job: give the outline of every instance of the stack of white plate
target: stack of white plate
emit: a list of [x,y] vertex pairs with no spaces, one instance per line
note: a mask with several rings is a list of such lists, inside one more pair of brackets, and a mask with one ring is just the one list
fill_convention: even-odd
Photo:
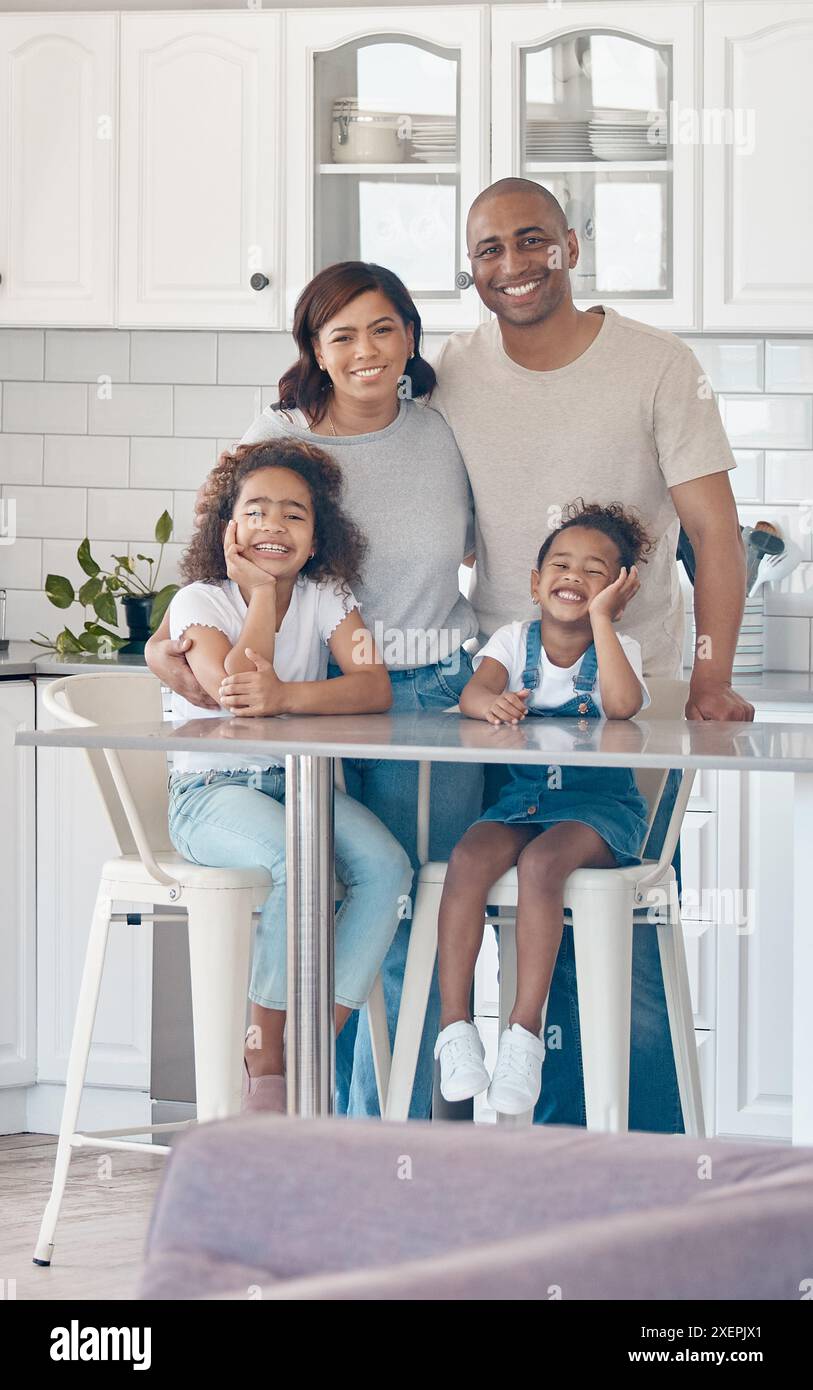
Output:
[[584,120],[565,120],[559,121],[530,118],[526,122],[525,155],[527,160],[579,161],[593,158],[588,135],[588,122]]
[[457,124],[454,118],[433,117],[411,117],[411,141],[412,158],[425,162],[453,162],[457,156]]
[[638,111],[608,110],[600,113],[596,112],[588,125],[589,143],[593,157],[603,160],[624,161],[639,161],[663,159],[666,146],[666,130],[665,115],[664,111],[649,113]]

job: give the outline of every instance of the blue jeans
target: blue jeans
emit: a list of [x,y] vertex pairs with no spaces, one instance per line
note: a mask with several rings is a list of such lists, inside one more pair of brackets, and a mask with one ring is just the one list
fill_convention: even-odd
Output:
[[[413,867],[417,869],[417,814],[418,764],[413,762],[344,759],[346,791],[381,819],[403,847]],[[430,859],[447,860],[455,844],[481,812],[483,775],[481,764],[432,763],[430,806]],[[471,659],[463,648],[445,661],[415,669],[391,672],[393,691],[392,713],[438,712],[458,704],[461,691],[472,675]],[[379,1115],[366,1008],[348,1020],[337,1041],[337,1079],[336,1112],[356,1116]],[[428,1118],[431,1108],[434,1072],[433,1050],[440,1019],[440,999],[436,970],[431,987],[409,1114],[411,1118]],[[403,981],[411,918],[401,919],[381,971],[391,1043],[394,1039]],[[327,675],[341,674],[332,664]]]
[[[635,1130],[682,1134],[684,1130],[655,926],[636,926],[633,935],[629,1128]],[[552,979],[546,1015],[546,1031],[556,1025],[561,1031],[561,1046],[546,1051],[542,1091],[534,1112],[534,1122],[584,1126],[586,1122],[574,948],[572,927],[566,923]],[[660,853],[679,784],[679,772],[673,771],[669,776],[647,846],[648,859]],[[680,890],[680,857],[679,844],[673,860]],[[497,778],[492,777],[487,797],[493,793]]]
[[[234,771],[176,775],[170,782],[169,832],[174,847],[190,862],[213,867],[268,869],[274,882],[257,927],[249,995],[252,1001],[268,1009],[286,1010],[286,910],[284,770]],[[395,933],[399,910],[404,908],[412,881],[412,867],[403,849],[373,814],[349,796],[335,792],[335,853],[337,874],[346,890],[335,921],[335,1001],[356,1011],[366,1000]]]

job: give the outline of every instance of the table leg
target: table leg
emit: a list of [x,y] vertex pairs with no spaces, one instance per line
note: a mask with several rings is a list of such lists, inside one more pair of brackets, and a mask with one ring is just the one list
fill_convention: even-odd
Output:
[[813,913],[810,894],[810,865],[813,852],[813,773],[795,773],[794,778],[794,807],[793,826],[794,846],[793,1015],[792,1119],[792,1143],[813,1145],[813,1008]]
[[287,1011],[286,1042],[287,1114],[311,1117],[333,1113],[335,1089],[334,944],[334,823],[332,758],[309,755],[287,756],[285,760],[286,804],[287,926]]

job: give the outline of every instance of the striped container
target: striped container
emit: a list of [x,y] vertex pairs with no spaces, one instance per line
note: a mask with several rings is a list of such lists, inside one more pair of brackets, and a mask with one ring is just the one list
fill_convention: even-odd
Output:
[[[762,675],[764,662],[764,585],[754,597],[746,598],[744,611],[733,663],[733,676],[738,677]],[[696,649],[696,628],[693,633],[694,645]]]

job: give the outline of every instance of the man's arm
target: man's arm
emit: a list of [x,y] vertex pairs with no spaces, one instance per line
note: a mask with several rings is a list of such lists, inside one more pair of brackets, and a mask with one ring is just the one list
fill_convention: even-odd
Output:
[[686,717],[692,719],[719,720],[754,720],[754,707],[731,689],[733,660],[744,607],[745,589],[745,560],[735,503],[727,472],[720,471],[671,487],[670,493],[682,525],[694,549],[696,564],[694,606],[697,638]]

